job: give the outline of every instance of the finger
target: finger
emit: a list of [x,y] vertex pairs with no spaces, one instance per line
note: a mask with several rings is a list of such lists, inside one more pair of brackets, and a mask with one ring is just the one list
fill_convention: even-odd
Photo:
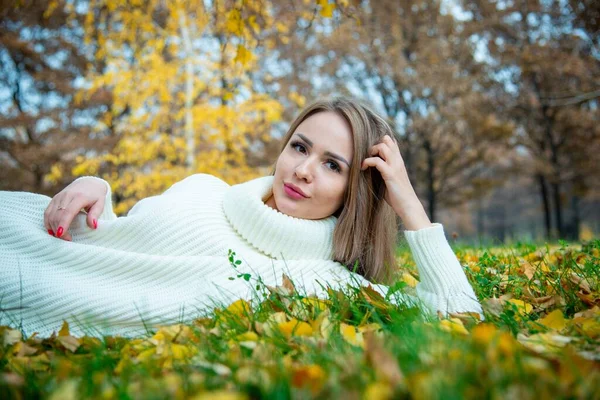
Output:
[[362,168],[360,168],[364,170],[369,167],[375,167],[383,176],[387,171],[388,166],[384,160],[378,157],[369,157],[371,158],[367,158],[363,161]]
[[44,226],[47,231],[49,235],[54,236],[54,232],[48,220],[48,218],[45,210],[44,217]]
[[387,144],[385,143],[379,143],[381,144],[374,145],[371,149],[370,156],[374,156],[378,154],[387,162],[388,161],[392,158],[392,154],[391,150]]
[[55,196],[52,202],[53,204],[48,208],[50,209],[49,216],[49,222],[50,228],[54,233],[55,237],[58,233],[58,230],[60,225],[60,221],[62,217],[62,214],[67,210],[59,210],[58,207],[63,207],[67,208],[71,200],[70,196],[66,194],[59,196]]
[[390,137],[389,135],[385,135],[383,139],[385,143],[387,143],[392,152],[392,153],[397,154],[399,155],[400,161],[402,164],[404,163],[400,149],[398,143],[395,138]]
[[396,145],[397,148],[398,144],[395,138],[394,138],[389,135],[385,135],[382,140],[387,143],[391,145],[392,144]]
[[61,239],[68,241],[72,241],[72,237],[70,233],[68,231],[66,232],[62,235]]
[[49,234],[54,235],[54,230],[51,224],[52,211],[56,208],[55,204],[56,204],[54,197],[50,202],[46,208],[44,212],[44,217],[43,222],[45,227]]
[[62,214],[60,215],[59,224],[57,228],[57,237],[61,237],[65,233],[67,232],[72,222],[75,217],[87,203],[88,199],[84,195],[80,195],[76,194],[68,205],[65,210],[61,210]]
[[88,226],[93,229],[97,229],[98,223],[98,219],[104,208],[105,198],[101,198],[89,208],[88,214],[86,220]]

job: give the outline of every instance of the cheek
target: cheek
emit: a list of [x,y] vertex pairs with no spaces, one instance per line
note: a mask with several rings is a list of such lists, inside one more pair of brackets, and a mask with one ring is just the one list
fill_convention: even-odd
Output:
[[325,196],[323,196],[329,204],[339,204],[343,201],[344,195],[347,185],[347,179],[337,179],[331,182],[325,186],[324,191]]

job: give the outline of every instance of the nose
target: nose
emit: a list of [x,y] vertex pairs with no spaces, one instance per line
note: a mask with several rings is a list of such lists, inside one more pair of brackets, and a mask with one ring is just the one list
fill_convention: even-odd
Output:
[[295,170],[295,173],[299,179],[303,179],[307,182],[311,182],[313,177],[312,166],[313,162],[311,158],[307,157],[304,161],[298,164]]

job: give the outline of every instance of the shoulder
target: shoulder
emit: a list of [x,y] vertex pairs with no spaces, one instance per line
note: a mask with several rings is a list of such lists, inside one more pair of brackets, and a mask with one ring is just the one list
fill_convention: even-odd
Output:
[[210,174],[198,173],[200,174],[193,174],[174,184],[166,192],[194,191],[217,190],[224,190],[230,186],[227,183],[220,179]]
[[210,174],[202,173],[197,173],[199,174],[194,174],[187,177],[177,183],[183,183],[187,182],[188,183],[192,182],[198,184],[204,184],[213,185],[224,186],[228,187],[229,185],[224,181]]

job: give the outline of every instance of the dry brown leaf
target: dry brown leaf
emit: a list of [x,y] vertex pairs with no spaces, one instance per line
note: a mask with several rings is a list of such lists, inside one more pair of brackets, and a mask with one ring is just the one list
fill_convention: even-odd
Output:
[[4,332],[3,345],[6,346],[14,344],[21,341],[22,339],[22,335],[20,331],[15,329],[6,329]]
[[588,294],[584,293],[580,290],[576,294],[583,302],[590,306],[595,306],[600,305],[600,298],[597,294],[593,293]]
[[503,308],[504,300],[500,298],[488,298],[482,300],[481,303],[482,307],[485,312],[493,315],[499,317],[503,311],[504,307]]
[[288,290],[288,294],[290,295],[296,292],[296,289],[292,282],[286,274],[282,274],[282,286],[286,289]]
[[528,296],[524,296],[528,301],[529,302],[533,304],[540,304],[552,299],[553,296],[552,295],[548,295],[546,296],[538,297]]
[[500,300],[507,301],[513,298],[515,296],[511,293],[507,293],[502,295],[499,297]]
[[590,284],[586,279],[581,277],[574,272],[571,272],[570,278],[571,282],[572,282],[578,285],[586,294],[592,293],[592,288],[591,290]]
[[525,261],[522,265],[521,268],[522,272],[529,280],[533,279],[536,269],[530,262]]
[[34,347],[32,347],[23,342],[19,342],[12,348],[12,353],[20,357],[33,355],[34,354],[38,351],[38,349]]
[[24,377],[16,373],[11,372],[7,373],[0,374],[0,382],[1,384],[5,384],[9,386],[21,386],[25,383]]
[[363,335],[365,346],[365,356],[371,365],[382,379],[388,381],[391,385],[405,384],[405,378],[399,367],[397,362],[393,355],[388,352],[382,345],[380,340],[375,333],[371,331],[366,331]]
[[596,306],[593,307],[593,308],[579,312],[575,314],[574,315],[575,318],[579,317],[592,318],[597,315],[599,315],[600,317],[600,307]]
[[467,323],[469,326],[481,320],[479,313],[475,312],[448,312],[449,316],[452,317],[457,318],[463,322],[463,323]]
[[527,336],[522,333],[517,333],[517,340],[527,348],[537,353],[548,355],[548,353],[555,353],[572,341],[577,340],[574,338],[552,333],[540,333],[529,336]]

